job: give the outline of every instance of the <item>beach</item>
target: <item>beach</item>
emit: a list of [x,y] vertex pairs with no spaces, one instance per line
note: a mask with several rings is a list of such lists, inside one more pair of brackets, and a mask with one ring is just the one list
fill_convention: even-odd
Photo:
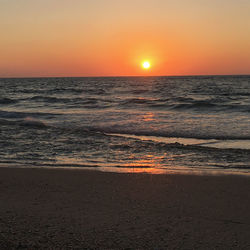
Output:
[[19,249],[40,249],[135,250],[250,249],[250,33],[246,32],[250,27],[250,1],[170,1],[156,0],[117,1],[113,0],[85,1],[16,1],[0,1],[0,25],[1,29],[0,52],[0,250]]
[[170,174],[155,175],[149,174],[123,174],[71,169],[0,168],[0,243],[1,249],[68,249],[72,248],[77,249],[250,249],[249,233],[250,229],[250,186],[249,177],[230,175],[215,176],[209,175],[192,175]]

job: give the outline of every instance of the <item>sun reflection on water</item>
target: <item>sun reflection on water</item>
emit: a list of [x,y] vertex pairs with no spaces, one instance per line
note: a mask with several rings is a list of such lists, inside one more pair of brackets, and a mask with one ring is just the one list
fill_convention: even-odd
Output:
[[149,122],[150,121],[154,121],[155,119],[155,114],[151,112],[148,112],[144,114],[142,118],[143,120],[144,121]]

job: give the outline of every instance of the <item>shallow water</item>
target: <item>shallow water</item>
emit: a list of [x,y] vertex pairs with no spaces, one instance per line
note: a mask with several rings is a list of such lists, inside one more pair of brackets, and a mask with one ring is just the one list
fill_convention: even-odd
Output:
[[51,78],[17,79],[0,79],[0,164],[42,167],[77,167],[97,169],[104,171],[131,172],[141,171],[158,173],[174,171],[218,172],[223,173],[233,172],[246,174],[250,173],[250,76],[205,76],[203,77],[128,77],[96,78]]

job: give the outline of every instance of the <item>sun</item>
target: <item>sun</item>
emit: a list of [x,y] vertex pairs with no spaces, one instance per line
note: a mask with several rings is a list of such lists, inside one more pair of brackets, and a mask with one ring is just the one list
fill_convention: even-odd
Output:
[[149,61],[143,61],[142,64],[142,68],[144,69],[148,69],[152,66],[151,65]]

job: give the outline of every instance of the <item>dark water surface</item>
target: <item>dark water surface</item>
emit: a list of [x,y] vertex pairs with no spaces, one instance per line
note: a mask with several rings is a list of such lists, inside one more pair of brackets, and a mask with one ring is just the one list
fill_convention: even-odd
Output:
[[250,76],[213,76],[193,77],[134,77],[90,78],[51,78],[17,79],[0,79],[0,165],[7,165],[50,167],[73,167],[94,168],[104,171],[135,172],[139,171],[156,173],[176,171],[216,172],[223,173],[233,172],[246,174],[250,173]]

